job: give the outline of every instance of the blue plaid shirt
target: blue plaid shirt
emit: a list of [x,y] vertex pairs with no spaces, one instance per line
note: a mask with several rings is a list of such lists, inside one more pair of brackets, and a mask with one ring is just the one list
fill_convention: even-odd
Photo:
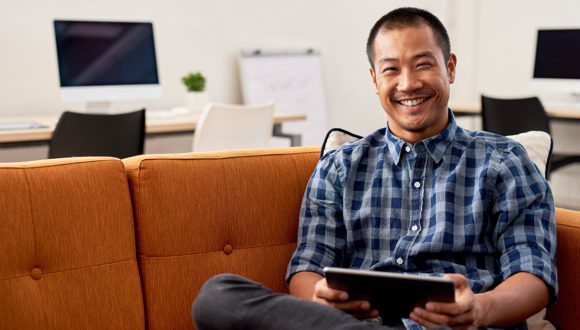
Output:
[[[310,271],[323,275],[322,267],[329,266],[442,276],[445,272],[465,274],[474,293],[489,291],[511,275],[521,271],[535,274],[547,284],[552,302],[557,295],[557,277],[555,264],[556,230],[553,199],[549,185],[520,144],[505,137],[485,132],[471,132],[457,126],[450,110],[450,123],[442,133],[412,145],[391,134],[385,127],[358,141],[347,144],[326,154],[319,162],[308,184],[301,208],[297,248],[289,264],[286,277],[287,281],[297,272]],[[407,328],[421,328],[408,319],[403,319]]]

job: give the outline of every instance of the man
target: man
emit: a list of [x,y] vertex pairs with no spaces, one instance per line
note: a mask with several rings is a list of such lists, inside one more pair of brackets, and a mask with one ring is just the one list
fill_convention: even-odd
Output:
[[[347,292],[329,289],[321,268],[328,266],[444,276],[455,280],[455,303],[428,302],[424,307],[417,307],[394,328],[416,328],[446,325],[455,328],[482,327],[502,327],[525,328],[523,321],[555,299],[557,292],[555,261],[556,233],[552,196],[549,186],[520,145],[506,138],[482,132],[470,132],[458,127],[448,105],[450,84],[455,80],[456,55],[451,54],[447,32],[439,20],[428,12],[413,8],[400,8],[389,13],[379,20],[372,29],[367,44],[367,52],[371,66],[370,72],[376,92],[387,115],[387,127],[329,153],[319,162],[308,184],[301,210],[298,246],[288,267],[289,293],[304,300],[274,294],[238,278],[227,277],[213,283],[213,292],[231,292],[233,287],[240,289],[238,299],[247,295],[241,308],[250,324],[264,326],[278,320],[280,325],[301,321],[294,326],[314,328],[371,328],[377,325],[358,321],[349,315],[362,319],[378,317],[378,312],[366,301],[349,300]],[[291,318],[285,316],[283,310],[293,311]]]

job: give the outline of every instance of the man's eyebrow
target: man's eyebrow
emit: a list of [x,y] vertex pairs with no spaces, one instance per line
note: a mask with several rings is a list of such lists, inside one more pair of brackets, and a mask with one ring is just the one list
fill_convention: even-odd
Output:
[[386,57],[388,58],[382,58],[378,61],[380,65],[381,64],[388,62],[396,62],[400,61],[396,58],[390,58]]
[[[435,58],[435,56],[433,52],[428,50],[415,54],[413,57],[414,60],[425,57],[434,58]],[[378,60],[378,63],[381,64],[388,62],[397,62],[400,60],[399,59],[391,57],[385,57]]]
[[414,59],[423,58],[421,57],[426,57],[435,58],[435,56],[433,52],[429,51],[423,51],[413,56]]

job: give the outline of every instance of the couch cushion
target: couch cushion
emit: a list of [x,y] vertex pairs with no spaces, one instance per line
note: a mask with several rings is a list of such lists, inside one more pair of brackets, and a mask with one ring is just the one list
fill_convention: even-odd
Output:
[[133,220],[129,190],[123,165],[120,160],[109,158],[71,158],[0,165],[0,329],[61,329],[144,328],[144,311],[135,248]]
[[235,151],[170,155],[146,155],[125,159],[134,205],[139,259],[143,285],[148,326],[152,328],[193,328],[190,309],[201,285],[213,275],[226,272],[239,274],[260,282],[278,292],[286,292],[284,278],[286,266],[295,247],[300,204],[307,181],[313,171],[319,157],[320,148],[289,148],[278,150]]
[[547,317],[550,321],[560,329],[576,329],[580,323],[580,317],[578,313],[580,309],[580,282],[577,275],[580,274],[580,212],[560,208],[556,208],[557,236],[557,246],[556,259],[558,274],[558,280],[559,288],[558,298],[554,304],[548,308]]

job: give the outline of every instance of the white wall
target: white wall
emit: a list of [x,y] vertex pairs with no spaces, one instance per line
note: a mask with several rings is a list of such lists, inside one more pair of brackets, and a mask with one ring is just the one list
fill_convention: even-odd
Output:
[[[477,99],[481,92],[508,97],[534,94],[529,85],[536,27],[579,27],[580,2],[573,0],[546,1],[542,0],[468,0],[404,1],[368,0],[355,2],[344,0],[108,0],[40,0],[18,1],[0,0],[0,115],[37,114],[58,113],[66,109],[81,110],[84,104],[59,101],[57,66],[52,25],[52,19],[92,19],[154,21],[160,77],[164,94],[163,99],[148,101],[116,102],[114,108],[126,110],[144,106],[150,109],[170,108],[182,104],[186,92],[179,79],[188,72],[200,70],[208,77],[208,90],[213,101],[238,103],[242,101],[236,55],[241,48],[271,48],[290,49],[313,47],[321,51],[328,112],[328,126],[320,128],[341,127],[364,134],[384,125],[386,120],[371,84],[364,48],[368,31],[377,18],[399,5],[413,5],[432,10],[449,28],[453,50],[458,56],[457,78],[452,88],[452,98],[463,100]],[[557,199],[566,200],[567,206],[580,206],[580,172],[576,165],[553,177],[552,182]],[[559,125],[555,131],[556,149],[578,152],[579,125]]]
[[[470,0],[465,2],[462,6],[470,6],[473,19],[477,27],[475,31],[470,31],[471,37],[466,34],[460,34],[465,45],[471,41],[476,60],[473,74],[475,78],[471,89],[476,93],[476,97],[481,93],[501,97],[520,97],[539,95],[545,105],[549,106],[556,95],[532,89],[530,83],[533,66],[537,28],[580,28],[578,16],[580,12],[580,3],[576,0],[557,0],[553,1],[531,0],[513,0],[509,1],[491,0],[482,1]],[[553,173],[550,181],[558,205],[572,208],[580,209],[580,165],[572,165]],[[580,123],[566,123],[554,121],[551,125],[555,152],[580,154],[578,143],[580,139]],[[576,111],[580,112],[580,106]]]
[[[144,105],[151,109],[168,108],[182,104],[185,90],[179,79],[187,72],[201,70],[208,78],[208,90],[213,101],[238,103],[242,101],[236,55],[241,48],[272,48],[289,49],[313,47],[321,51],[323,59],[323,68],[327,99],[329,126],[338,126],[364,133],[385,125],[385,116],[373,92],[364,50],[367,33],[374,21],[387,11],[410,1],[364,1],[356,4],[351,1],[267,0],[179,0],[157,1],[102,0],[98,1],[64,0],[11,2],[0,0],[7,3],[0,12],[0,71],[2,75],[0,82],[0,115],[48,113],[57,113],[65,109],[82,109],[85,104],[60,102],[58,91],[58,76],[52,24],[54,18],[71,19],[151,20],[154,24],[160,75],[164,96],[161,100],[129,102],[117,102],[112,105],[118,109],[136,108]],[[412,2],[445,16],[445,0]]]

